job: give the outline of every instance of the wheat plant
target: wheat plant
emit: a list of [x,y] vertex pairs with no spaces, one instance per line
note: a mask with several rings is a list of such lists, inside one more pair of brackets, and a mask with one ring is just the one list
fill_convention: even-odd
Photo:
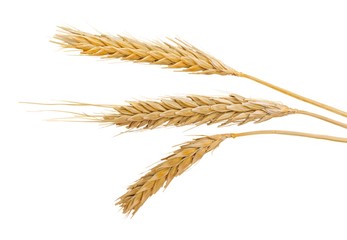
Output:
[[278,117],[281,117],[293,114],[298,114],[307,115],[336,125],[347,129],[347,124],[342,123],[318,114],[298,109],[291,108],[280,103],[264,100],[246,98],[236,94],[229,94],[228,96],[220,97],[193,95],[182,97],[173,97],[165,98],[155,101],[129,101],[127,105],[97,104],[93,104],[74,102],[66,102],[52,105],[87,106],[99,107],[105,110],[103,112],[91,114],[85,113],[76,113],[72,112],[74,118],[65,118],[59,119],[69,121],[82,120],[110,125],[123,126],[129,129],[153,129],[164,126],[174,126],[178,127],[182,126],[193,125],[198,126],[204,124],[210,125],[213,124],[219,124],[219,126],[238,125],[242,125],[250,122],[259,123]]
[[264,134],[277,134],[313,138],[339,142],[347,143],[347,138],[343,138],[306,133],[278,130],[262,130],[258,131],[236,133],[220,134],[209,136],[204,136],[187,142],[183,144],[169,156],[162,159],[162,161],[151,169],[144,175],[134,183],[128,187],[127,192],[117,200],[116,205],[119,205],[122,209],[124,214],[130,214],[134,215],[146,201],[162,187],[166,188],[175,177],[180,175],[203,157],[207,153],[215,149],[227,138],[235,138],[245,136]]

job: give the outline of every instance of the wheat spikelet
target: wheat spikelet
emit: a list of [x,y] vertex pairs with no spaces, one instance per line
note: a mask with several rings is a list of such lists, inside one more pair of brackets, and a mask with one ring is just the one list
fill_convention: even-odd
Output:
[[218,147],[220,143],[228,137],[228,134],[221,134],[217,135],[200,137],[184,144],[171,155],[163,159],[161,163],[152,168],[150,171],[129,187],[127,192],[119,198],[116,204],[120,206],[125,214],[130,214],[134,215],[150,196],[154,194],[162,187],[166,187],[169,185],[173,178],[181,174],[203,157],[206,153],[211,151]]
[[[101,114],[81,114],[76,117],[88,120],[120,126],[125,126],[129,129],[139,128],[148,129],[153,129],[162,126],[177,126],[210,124],[214,124],[218,123],[222,126],[233,124],[241,125],[250,122],[260,123],[275,117],[279,117],[294,113],[297,111],[284,105],[277,103],[263,100],[247,99],[235,94],[230,94],[229,96],[221,97],[200,96],[194,95],[183,97],[174,97],[161,99],[160,101],[137,101],[129,102],[129,105],[97,105],[89,104],[92,106],[98,106],[110,109],[107,113]],[[70,103],[70,105],[79,105],[88,106],[88,104],[78,103]]]
[[153,64],[164,65],[170,68],[182,69],[182,71],[207,74],[234,75],[238,75],[239,73],[233,69],[227,66],[220,61],[189,44],[180,40],[171,40],[172,44],[165,42],[150,42],[146,43],[132,38],[119,35],[116,37],[108,35],[95,35],[83,32],[78,30],[65,27],[60,27],[61,33],[55,35],[54,38],[58,41],[54,42],[65,48],[79,49],[82,54],[96,56],[100,56],[108,58],[118,58],[125,60],[148,63]]

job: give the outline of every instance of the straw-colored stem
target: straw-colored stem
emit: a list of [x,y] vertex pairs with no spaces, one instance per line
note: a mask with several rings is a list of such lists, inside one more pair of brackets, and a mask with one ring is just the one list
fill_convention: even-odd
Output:
[[331,123],[333,124],[347,129],[347,124],[343,123],[338,121],[321,115],[311,112],[303,110],[296,110],[296,113],[305,115],[319,119],[329,123]]
[[265,134],[269,134],[286,135],[303,137],[310,138],[325,140],[327,140],[337,142],[347,143],[347,138],[337,137],[335,136],[323,135],[308,133],[292,131],[280,130],[260,130],[256,131],[252,131],[239,133],[235,133],[227,134],[228,138],[233,138],[247,136]]
[[243,73],[240,72],[238,76],[246,78],[254,81],[268,87],[280,92],[297,99],[316,106],[326,110],[342,116],[347,117],[347,112],[341,110],[333,107],[314,100],[295,93],[280,87],[272,84],[253,76]]

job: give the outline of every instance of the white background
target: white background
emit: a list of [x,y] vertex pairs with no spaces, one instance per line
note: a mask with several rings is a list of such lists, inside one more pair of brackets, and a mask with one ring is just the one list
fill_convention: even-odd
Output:
[[124,129],[112,127],[103,128],[96,124],[48,122],[44,120],[56,117],[55,113],[29,111],[40,110],[41,106],[21,105],[19,101],[51,102],[55,100],[69,100],[86,102],[119,104],[131,99],[155,99],[162,96],[193,94],[224,95],[233,92],[244,96],[279,101],[290,106],[313,111],[347,122],[343,118],[300,102],[245,79],[232,77],[193,75],[175,72],[158,67],[78,56],[76,52],[62,51],[49,41],[56,32],[56,25],[71,26],[92,33],[128,34],[146,40],[156,40],[168,37],[180,37],[213,55],[238,70],[263,78],[270,82],[347,111],[346,79],[347,43],[346,28],[347,18],[345,1],[155,1],[64,1],[12,1],[0,2],[1,48],[0,94],[1,98],[0,205],[0,239],[75,239],[193,239],[343,239],[347,238],[347,166],[346,144],[284,136],[254,136],[225,141],[216,151],[207,155],[193,168],[173,181],[165,192],[160,191],[148,201],[132,219],[125,217],[114,204],[115,200],[126,191],[126,187],[138,178],[151,165],[169,154],[175,145],[191,139],[193,135],[268,129],[284,129],[342,136],[346,136],[345,130],[308,117],[292,116],[275,119],[259,125],[250,124],[240,127],[219,128],[214,127],[184,128],[169,128],[125,134],[113,137]]

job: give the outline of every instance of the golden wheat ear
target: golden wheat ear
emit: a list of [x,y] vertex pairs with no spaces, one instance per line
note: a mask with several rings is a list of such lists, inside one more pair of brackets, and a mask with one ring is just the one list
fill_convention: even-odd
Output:
[[80,50],[80,54],[95,56],[99,56],[107,58],[118,58],[123,60],[139,62],[166,66],[170,68],[179,69],[183,71],[195,73],[229,75],[237,75],[238,73],[218,60],[187,43],[181,40],[170,40],[171,43],[165,42],[143,42],[133,38],[119,35],[115,37],[108,35],[95,35],[84,32],[78,30],[65,27],[59,27],[59,33],[54,36],[53,42],[58,44],[64,48],[70,48]]
[[91,34],[67,27],[59,27],[59,32],[54,37],[53,42],[64,48],[69,48],[79,50],[82,55],[98,56],[106,58],[118,58],[123,60],[147,63],[161,65],[176,69],[192,73],[230,75],[246,78],[266,86],[282,93],[345,117],[347,117],[347,112],[338,109],[292,92],[245,73],[240,72],[228,66],[222,62],[192,45],[180,40],[172,40],[169,42],[145,42],[132,38],[118,35],[116,37],[108,35],[102,34],[97,35]]
[[128,187],[127,192],[116,200],[116,205],[120,206],[124,214],[130,215],[134,215],[146,201],[162,187],[166,188],[174,178],[180,175],[202,158],[207,153],[215,149],[227,138],[235,138],[239,137],[263,134],[275,134],[295,136],[319,139],[345,143],[347,143],[347,138],[343,138],[331,136],[280,130],[259,130],[261,131],[256,131],[237,133],[220,134],[209,136],[204,136],[185,143],[183,144],[169,156],[165,158],[134,183]]
[[[278,103],[262,100],[247,99],[236,94],[232,94],[224,97],[216,97],[192,95],[185,97],[172,97],[166,98],[156,101],[130,101],[128,105],[100,105],[90,104],[90,106],[97,107],[101,107],[105,109],[105,113],[99,114],[92,114],[76,115],[76,117],[103,123],[113,124],[117,126],[124,126],[129,129],[152,129],[164,126],[178,126],[210,124],[219,124],[223,126],[234,124],[242,125],[251,122],[259,123],[275,117],[279,117],[294,113],[297,110],[291,109],[284,105]],[[88,104],[71,102],[67,105],[78,106],[88,106]]]
[[218,147],[221,142],[227,138],[227,135],[215,135],[213,136],[207,136],[195,139],[189,142],[183,144],[171,155],[163,159],[161,163],[152,168],[149,172],[142,177],[133,184],[128,187],[128,191],[117,200],[116,205],[120,206],[125,214],[130,214],[134,215],[150,196],[156,193],[160,188],[168,186],[174,177],[178,176],[185,171],[204,156],[207,153]]

